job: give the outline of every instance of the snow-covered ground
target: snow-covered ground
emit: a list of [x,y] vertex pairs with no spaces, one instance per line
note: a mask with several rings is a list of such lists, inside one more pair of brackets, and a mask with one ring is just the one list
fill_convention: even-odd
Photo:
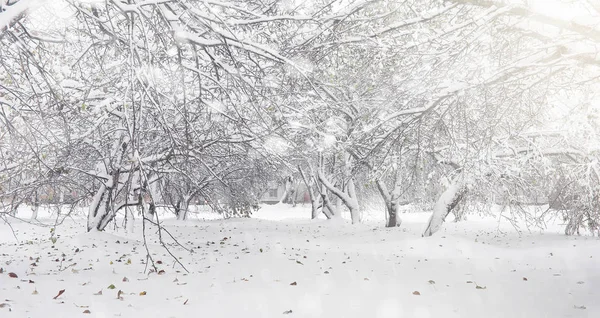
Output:
[[203,212],[187,222],[164,220],[165,226],[188,251],[178,246],[163,232],[163,239],[189,272],[180,267],[160,244],[154,227],[147,226],[149,248],[160,273],[144,273],[146,260],[139,219],[133,231],[111,229],[105,233],[85,233],[85,219],[69,218],[55,230],[56,242],[52,243],[50,227],[38,227],[19,221],[11,222],[14,233],[7,224],[0,225],[0,317],[80,317],[87,310],[92,317],[421,317],[600,317],[600,239],[593,237],[567,237],[561,234],[559,224],[543,232],[526,232],[520,235],[507,224],[498,224],[497,219],[469,217],[469,221],[445,224],[440,232],[428,239],[420,236],[429,215],[424,213],[403,213],[402,228],[385,229],[375,215],[367,215],[365,224],[351,225],[343,221],[307,220],[310,213],[307,207],[267,206],[256,213],[252,219],[223,220]]

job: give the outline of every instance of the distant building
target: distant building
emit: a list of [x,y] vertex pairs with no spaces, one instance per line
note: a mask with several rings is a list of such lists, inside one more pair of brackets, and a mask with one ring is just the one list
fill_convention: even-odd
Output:
[[[261,203],[270,204],[275,204],[280,202],[283,197],[285,193],[285,185],[282,183],[273,182],[269,184],[269,187],[261,197]],[[293,185],[295,190],[294,192],[293,197],[296,203],[305,203],[310,202],[309,195],[307,190],[305,184],[302,183],[298,184]]]

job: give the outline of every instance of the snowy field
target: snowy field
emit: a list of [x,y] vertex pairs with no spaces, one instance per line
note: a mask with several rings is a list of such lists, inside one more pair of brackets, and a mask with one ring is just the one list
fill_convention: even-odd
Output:
[[268,206],[256,213],[254,218],[222,220],[206,213],[186,222],[165,219],[165,226],[189,252],[173,243],[163,231],[163,239],[189,272],[180,267],[159,243],[155,228],[147,227],[149,247],[159,272],[144,273],[146,260],[140,222],[130,231],[110,229],[107,233],[85,233],[85,220],[76,218],[66,220],[55,232],[56,242],[52,243],[50,227],[36,227],[20,221],[11,222],[14,233],[7,224],[0,225],[0,317],[372,317],[600,317],[600,239],[588,236],[570,237],[562,235],[560,225],[551,226],[544,232],[525,232],[520,235],[508,224],[498,224],[497,219],[469,217],[469,221],[445,224],[440,232],[428,239],[420,236],[428,217],[426,213],[403,214],[402,228],[385,229],[371,214],[364,224],[351,225],[342,221],[308,220],[309,209]]

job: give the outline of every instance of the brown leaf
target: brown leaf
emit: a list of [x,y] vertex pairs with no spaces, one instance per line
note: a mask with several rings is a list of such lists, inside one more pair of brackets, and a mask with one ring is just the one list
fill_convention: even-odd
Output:
[[182,304],[185,305],[187,304],[189,299],[185,299],[187,300]]
[[123,300],[123,297],[120,296],[123,294],[122,290],[119,290],[117,294],[117,299]]
[[416,295],[421,295],[419,291],[415,291],[411,294]]
[[291,308],[290,310],[284,311],[283,314],[291,314],[292,312]]
[[365,276],[364,281],[369,281],[369,278],[366,278]]
[[138,294],[141,296],[145,296],[147,294],[146,291],[143,291]]
[[18,278],[18,275],[13,272],[10,272],[8,275],[9,277],[14,278]]
[[157,264],[162,264],[164,263],[160,260],[156,261]]
[[61,289],[55,297],[52,298],[55,299],[56,299],[62,295],[65,291],[65,289],[62,290]]
[[27,281],[31,284],[36,283],[32,280]]
[[0,273],[1,275],[4,271],[4,270],[1,266],[0,268]]
[[529,280],[525,277],[523,277],[522,279],[523,281],[527,281]]
[[290,283],[290,285],[295,286],[297,285],[297,282],[293,281],[295,282]]
[[126,277],[123,277],[122,281],[124,282],[128,282],[130,280]]
[[96,295],[102,295],[103,293],[101,289],[99,292],[93,294]]
[[82,313],[89,314],[92,312],[88,309],[87,309],[83,311],[84,312]]
[[166,273],[164,270],[160,270],[159,272],[158,270],[158,275],[162,275]]
[[5,308],[3,307],[11,306],[7,303],[0,303],[0,308]]
[[37,290],[36,289],[31,293],[34,295],[35,295],[39,294]]

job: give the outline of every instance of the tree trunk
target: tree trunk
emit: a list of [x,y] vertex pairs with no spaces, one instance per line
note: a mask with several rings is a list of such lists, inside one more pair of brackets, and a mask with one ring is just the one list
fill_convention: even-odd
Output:
[[[360,222],[360,211],[358,202],[355,196],[350,195],[355,194],[354,185],[351,179],[350,182],[351,182],[347,188],[350,193],[346,193],[333,185],[331,183],[324,175],[322,171],[319,171],[318,174],[319,179],[324,186],[330,191],[335,194],[338,199],[339,200],[346,205],[350,212],[353,224]],[[341,216],[341,211],[336,211],[337,216]]]
[[309,195],[309,197],[311,204],[311,219],[315,219],[318,218],[319,212],[319,204],[317,195],[314,190],[314,182],[312,178],[308,179],[303,170],[299,165],[298,167],[297,167],[300,173]]
[[191,196],[184,196],[181,200],[178,205],[179,208],[177,212],[177,220],[182,221],[188,220],[187,219],[188,215],[189,205],[191,198]]
[[37,191],[34,194],[34,200],[32,210],[31,220],[37,220],[38,216],[39,205],[39,201]]
[[457,175],[453,180],[446,190],[442,194],[434,206],[433,212],[430,218],[427,226],[422,236],[431,236],[440,229],[442,224],[449,213],[459,204],[466,194],[466,189],[463,184],[461,179],[461,175]]
[[376,184],[381,195],[384,201],[386,209],[387,219],[386,227],[396,227],[401,225],[401,221],[398,215],[398,211],[401,187],[400,182],[400,177],[398,172],[396,172],[396,176],[394,182],[394,189],[391,191],[389,191],[385,183],[381,180],[376,180]]
[[87,230],[88,232],[96,230],[99,231],[103,230],[100,225],[105,217],[106,218],[109,211],[110,198],[111,194],[110,187],[104,184],[101,184],[100,188],[94,196],[90,205],[88,215]]

